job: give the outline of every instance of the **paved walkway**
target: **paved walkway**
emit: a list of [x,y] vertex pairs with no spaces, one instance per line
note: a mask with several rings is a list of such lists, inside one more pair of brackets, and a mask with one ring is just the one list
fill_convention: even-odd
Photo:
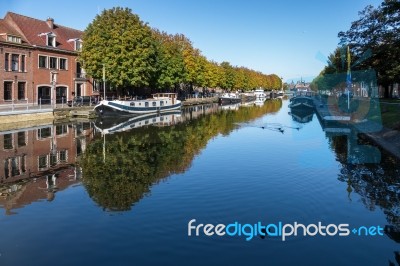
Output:
[[[351,122],[349,118],[349,124],[355,127],[359,132],[364,134],[373,142],[396,157],[400,159],[400,131],[393,129],[383,128],[382,125],[378,125],[370,121],[363,122],[359,121],[352,121]],[[336,113],[337,109],[325,103],[321,103],[318,99],[314,99],[314,102],[317,114],[319,115],[324,122],[331,122],[330,117],[334,116],[343,116],[343,112],[342,114]],[[340,120],[339,118],[336,120]]]

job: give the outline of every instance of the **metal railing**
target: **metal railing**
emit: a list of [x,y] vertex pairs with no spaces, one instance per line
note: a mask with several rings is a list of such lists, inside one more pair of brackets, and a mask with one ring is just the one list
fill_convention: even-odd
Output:
[[30,102],[26,99],[22,100],[13,100],[7,101],[4,103],[0,104],[0,113],[21,112],[26,112],[30,110],[51,110],[55,108],[63,108],[68,106],[67,101],[65,97],[57,98],[54,104],[54,100],[52,100],[48,98],[40,98],[36,101],[32,102]]

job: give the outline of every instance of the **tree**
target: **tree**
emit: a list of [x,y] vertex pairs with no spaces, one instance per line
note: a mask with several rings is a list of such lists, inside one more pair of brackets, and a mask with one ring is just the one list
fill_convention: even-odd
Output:
[[221,63],[221,67],[223,70],[223,79],[221,85],[222,88],[226,90],[230,90],[234,89],[235,83],[235,71],[233,67],[231,66],[229,62],[225,62],[225,61]]
[[104,63],[106,70],[106,77],[107,81],[117,88],[130,87],[137,87],[148,86],[155,71],[155,59],[156,51],[155,42],[150,28],[140,20],[138,16],[132,13],[131,9],[116,7],[108,10],[105,10],[93,20],[84,31],[83,38],[84,44],[79,59],[82,62],[87,73],[93,77],[98,79],[102,77],[102,69]]
[[376,9],[371,6],[367,6],[364,10],[359,13],[360,17],[357,21],[352,22],[350,29],[345,32],[340,32],[338,35],[341,40],[341,43],[349,45],[356,59],[355,69],[359,70],[372,68],[376,70],[378,79],[378,84],[382,85],[385,89],[385,97],[391,97],[391,92],[389,88],[391,84],[400,82],[400,2],[397,0],[386,0]]
[[153,34],[157,44],[156,76],[155,77],[154,86],[160,89],[168,90],[172,88],[176,88],[181,83],[183,83],[185,75],[185,66],[183,58],[182,50],[179,44],[179,35],[170,35],[164,32],[161,32],[156,29],[153,29]]

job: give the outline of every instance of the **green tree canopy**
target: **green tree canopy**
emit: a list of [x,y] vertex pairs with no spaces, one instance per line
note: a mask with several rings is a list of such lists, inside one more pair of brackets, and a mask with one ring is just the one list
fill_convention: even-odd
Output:
[[396,83],[400,83],[400,2],[397,0],[385,0],[377,9],[369,5],[359,13],[360,18],[352,23],[350,29],[344,32],[338,34],[342,44],[349,45],[355,59],[354,69],[358,70],[369,69],[374,69],[377,73],[379,84],[385,87],[385,97],[390,97],[392,93],[389,90],[389,85]]
[[96,16],[92,23],[90,23],[84,32],[83,39],[84,44],[79,59],[83,64],[86,72],[95,78],[102,78],[103,63],[106,69],[106,80],[116,87],[137,87],[148,86],[155,71],[155,60],[156,50],[155,41],[152,35],[151,29],[139,19],[137,15],[133,14],[131,10],[127,8],[116,7],[108,10],[104,10],[101,14]]

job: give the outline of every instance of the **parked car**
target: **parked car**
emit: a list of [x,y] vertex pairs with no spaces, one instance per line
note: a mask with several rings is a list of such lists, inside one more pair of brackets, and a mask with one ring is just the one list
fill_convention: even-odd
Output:
[[75,97],[74,99],[67,102],[67,105],[71,107],[72,106],[86,106],[95,105],[96,103],[95,98],[93,98],[90,96],[78,96],[80,97]]

